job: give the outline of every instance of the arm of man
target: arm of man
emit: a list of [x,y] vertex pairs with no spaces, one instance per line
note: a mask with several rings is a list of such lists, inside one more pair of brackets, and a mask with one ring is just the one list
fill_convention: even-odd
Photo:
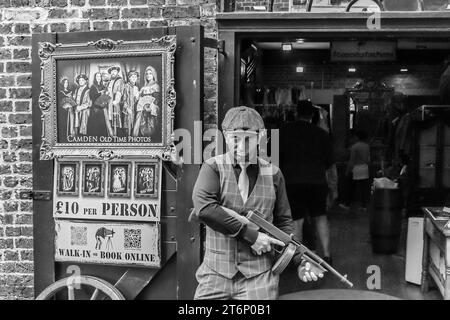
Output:
[[204,163],[201,168],[196,182],[194,188],[192,198],[197,217],[208,226],[214,230],[233,237],[237,237],[245,240],[251,244],[255,243],[255,242],[258,237],[258,231],[252,228],[248,228],[246,224],[235,217],[222,207],[220,203],[220,182],[219,175],[216,166]]

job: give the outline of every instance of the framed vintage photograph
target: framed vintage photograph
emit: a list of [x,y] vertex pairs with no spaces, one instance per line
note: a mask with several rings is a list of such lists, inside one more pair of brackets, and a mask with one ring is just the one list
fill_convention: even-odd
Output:
[[57,171],[56,180],[57,178],[56,184],[57,194],[61,196],[79,196],[79,177],[80,173],[79,168],[79,162],[57,162]]
[[104,188],[105,190],[105,179],[106,175],[105,170],[105,166],[104,162],[83,162],[82,166],[83,170],[82,179],[82,192],[83,196],[90,196],[103,197],[105,193]]
[[135,165],[134,190],[134,196],[137,198],[147,197],[148,198],[158,198],[160,174],[159,162],[153,161],[151,162],[136,162]]
[[131,194],[131,171],[132,167],[130,162],[109,162],[108,169],[108,193],[107,193],[109,197],[122,197],[129,198]]
[[174,54],[176,47],[176,36],[165,36],[145,41],[130,41],[103,39],[84,43],[54,44],[47,42],[39,43],[42,74],[43,81],[39,98],[39,106],[43,114],[43,140],[40,153],[41,159],[49,159],[60,156],[89,156],[106,160],[128,156],[148,156],[152,158],[168,158],[172,141],[174,110],[176,99],[174,83]]

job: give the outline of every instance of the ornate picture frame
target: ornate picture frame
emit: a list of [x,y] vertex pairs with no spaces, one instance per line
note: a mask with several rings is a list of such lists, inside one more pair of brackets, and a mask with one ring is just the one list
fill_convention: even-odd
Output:
[[56,44],[48,42],[40,42],[38,52],[41,62],[41,88],[39,98],[39,107],[42,113],[42,142],[40,150],[40,160],[47,160],[64,157],[86,157],[104,160],[127,157],[144,157],[168,159],[173,144],[174,112],[176,101],[174,70],[174,58],[176,47],[176,35],[140,41],[131,41],[104,39],[82,43]]
[[108,197],[112,197],[131,198],[131,189],[132,167],[132,162],[117,162],[113,161],[108,163],[108,167],[107,192]]
[[57,168],[56,183],[55,183],[57,195],[62,196],[79,196],[79,186],[80,166],[79,162],[73,161],[57,161]]
[[134,198],[158,198],[160,190],[159,191],[160,170],[160,164],[156,161],[150,161],[146,162],[135,162],[134,179]]
[[86,161],[82,163],[82,195],[91,197],[104,197],[105,193],[105,182],[106,178],[105,163],[98,161]]

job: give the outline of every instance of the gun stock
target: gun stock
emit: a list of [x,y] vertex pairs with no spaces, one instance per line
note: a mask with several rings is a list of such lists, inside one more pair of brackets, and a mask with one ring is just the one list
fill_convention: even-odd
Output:
[[317,267],[322,270],[326,269],[332,273],[342,281],[350,287],[353,287],[353,284],[347,280],[347,277],[341,274],[322,259],[311,251],[305,246],[299,242],[294,240],[292,237],[263,218],[254,212],[250,210],[247,215],[247,219],[255,224],[270,235],[286,244],[292,243],[299,247],[300,247],[301,251],[303,254],[302,258],[313,264]]

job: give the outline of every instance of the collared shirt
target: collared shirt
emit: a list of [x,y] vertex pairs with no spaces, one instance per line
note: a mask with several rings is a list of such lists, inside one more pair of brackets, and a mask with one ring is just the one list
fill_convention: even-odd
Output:
[[[200,220],[213,229],[227,235],[234,235],[252,244],[255,242],[258,236],[258,231],[251,229],[229,214],[221,207],[220,200],[220,179],[217,165],[204,163],[202,166],[193,191],[193,198],[194,206]],[[285,232],[289,234],[293,233],[291,212],[288,200],[283,175],[279,169],[273,176],[274,187],[276,194],[276,201],[274,211],[274,224]],[[259,171],[259,164],[250,164],[247,168],[247,174],[249,178],[249,195],[255,186]],[[238,164],[234,164],[233,167],[236,181],[238,181],[241,168]],[[241,215],[246,213],[238,212]]]

